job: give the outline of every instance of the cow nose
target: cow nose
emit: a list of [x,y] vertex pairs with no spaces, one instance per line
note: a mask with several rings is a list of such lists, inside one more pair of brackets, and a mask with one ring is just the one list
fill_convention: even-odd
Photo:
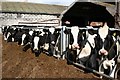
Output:
[[78,49],[80,48],[78,44],[76,44],[72,45],[72,48],[75,49],[75,48]]
[[100,54],[103,55],[107,55],[109,53],[105,50],[100,50]]
[[32,50],[37,51],[39,49],[34,49]]

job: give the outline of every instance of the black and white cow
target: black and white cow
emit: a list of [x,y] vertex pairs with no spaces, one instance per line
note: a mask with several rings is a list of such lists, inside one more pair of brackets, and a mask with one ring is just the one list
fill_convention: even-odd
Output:
[[47,53],[49,56],[53,56],[54,54],[53,55],[55,48],[56,50],[55,46],[59,33],[60,35],[59,30],[58,30],[53,27],[48,28],[50,29],[40,29],[36,32],[37,31],[34,31],[32,36],[33,36],[32,40],[32,44],[31,48],[32,46],[32,51],[36,53],[37,54],[38,53],[39,54],[41,52],[47,52],[45,51],[49,52]]
[[[59,52],[60,52],[60,45],[59,47],[60,43],[59,40],[60,40],[59,36],[60,38],[60,33],[61,29],[57,29],[53,27],[52,27],[50,28],[49,29],[49,54],[54,55],[52,56],[60,58],[61,56]],[[57,44],[57,45],[56,46],[56,44]]]
[[80,31],[78,26],[74,26],[70,28],[72,29],[70,30],[71,29],[67,29],[63,32],[65,32],[65,34],[69,34],[69,39],[70,37],[69,43],[69,47],[68,45],[69,49],[76,49],[80,48],[81,41],[82,42],[85,38],[85,34],[84,36],[85,32],[86,31]]
[[99,72],[100,72],[110,75],[111,72],[115,66],[116,62],[115,56],[117,55],[117,48],[114,36],[112,35],[111,34],[111,30],[110,32],[108,25],[107,27],[107,23],[104,23],[104,26],[99,28],[98,30],[98,34],[96,38],[95,39],[95,44],[96,48],[98,55],[97,53],[97,58],[96,58],[98,62],[99,66],[100,64],[99,68]]
[[88,32],[88,36],[86,40],[82,42],[85,44],[82,45],[83,47],[79,49],[78,50],[77,56],[78,54],[77,58],[77,62],[84,65],[85,66],[91,68],[96,69],[97,64],[95,59],[96,57],[95,43],[95,42],[94,38],[98,35],[97,34],[93,34],[93,35],[89,33]]
[[95,56],[92,55],[93,51],[94,53],[95,43],[94,38],[98,35],[95,34],[96,30],[95,33],[92,29],[87,31],[87,32],[84,30],[78,30],[80,29],[76,26],[72,27],[71,28],[71,33],[70,31],[66,32],[66,33],[70,34],[71,38],[70,36],[70,44],[68,50],[67,59],[69,59],[75,62],[77,61],[77,62],[86,66],[87,66],[86,63],[91,60],[91,62],[92,64],[90,65],[94,64],[94,60],[93,62]]
[[30,41],[31,43],[33,32],[33,30],[25,29],[26,30],[22,32],[21,40],[20,41],[22,46],[23,46],[29,43]]
[[[5,40],[7,40],[8,34],[8,30],[10,26],[4,26],[2,27],[2,31],[4,39]],[[9,33],[9,35],[10,35],[10,34]]]
[[10,26],[6,27],[8,26],[4,27],[3,32],[4,40],[6,40],[8,42],[15,42],[16,41],[15,36],[18,31],[18,29],[14,27]]
[[33,53],[35,53],[35,56],[38,57],[39,56],[41,52],[43,52],[44,49],[47,49],[43,47],[46,46],[46,42],[49,41],[45,38],[49,36],[45,36],[47,35],[45,29],[43,32],[43,29],[35,29],[31,30],[33,29],[29,30],[28,32],[22,34],[21,41],[21,45],[25,46],[23,47],[23,51],[27,51],[30,47]]

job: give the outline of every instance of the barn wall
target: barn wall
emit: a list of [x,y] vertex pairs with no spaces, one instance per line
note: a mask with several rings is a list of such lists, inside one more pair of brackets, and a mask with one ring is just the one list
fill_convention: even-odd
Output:
[[[15,13],[17,14],[13,13],[0,13],[0,25],[16,25],[20,23],[18,22],[39,22],[51,19],[57,19],[58,17],[59,16],[53,15],[49,15],[35,14],[21,14]],[[50,23],[59,23],[58,20],[54,20],[52,21],[47,21],[48,23],[52,22]],[[60,24],[55,24],[58,25]],[[1,34],[1,29],[0,32]]]
[[[31,14],[19,14],[5,13],[0,13],[0,21],[1,25],[7,25],[18,24],[18,22],[28,22],[26,21],[31,22],[38,22],[51,19],[55,19],[58,17],[54,15],[45,15]],[[54,21],[53,22],[54,24]]]

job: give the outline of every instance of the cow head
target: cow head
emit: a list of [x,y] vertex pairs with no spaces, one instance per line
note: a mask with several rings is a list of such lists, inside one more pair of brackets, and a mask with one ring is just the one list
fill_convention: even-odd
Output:
[[17,31],[16,28],[9,27],[7,30],[6,36],[6,40],[9,42],[13,42],[12,41],[14,42],[14,38],[16,34]]
[[108,52],[111,46],[112,45],[110,40],[111,40],[112,37],[108,34],[109,30],[107,25],[106,22],[104,26],[99,28],[98,33],[98,35],[95,41],[96,41],[96,47],[98,51],[99,55],[108,55]]
[[43,37],[43,33],[41,31],[43,30],[38,30],[40,31],[35,31],[33,32],[32,45],[32,50],[35,54],[35,55],[37,58],[40,54],[42,50],[44,41]]
[[113,58],[116,54],[116,44],[114,44],[114,40],[113,36],[112,36],[110,31],[109,28],[105,22],[104,26],[99,28],[98,31],[98,35],[95,39],[96,50],[98,51],[98,54],[102,56],[103,58],[103,56],[108,58],[109,60]]
[[75,26],[71,27],[71,33],[73,37],[72,49],[79,48],[78,40],[78,36],[79,30],[78,26]]

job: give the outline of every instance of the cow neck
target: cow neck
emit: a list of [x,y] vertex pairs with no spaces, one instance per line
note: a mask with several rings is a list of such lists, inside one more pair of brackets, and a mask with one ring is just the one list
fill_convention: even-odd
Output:
[[[82,50],[85,46],[87,44],[87,42],[90,47],[91,47],[91,51],[94,51],[94,48],[89,41],[88,38],[90,34],[88,32],[88,37],[81,43],[83,43],[81,47],[78,55],[76,56],[80,55],[80,54]],[[78,57],[77,56],[77,58],[78,58]]]

